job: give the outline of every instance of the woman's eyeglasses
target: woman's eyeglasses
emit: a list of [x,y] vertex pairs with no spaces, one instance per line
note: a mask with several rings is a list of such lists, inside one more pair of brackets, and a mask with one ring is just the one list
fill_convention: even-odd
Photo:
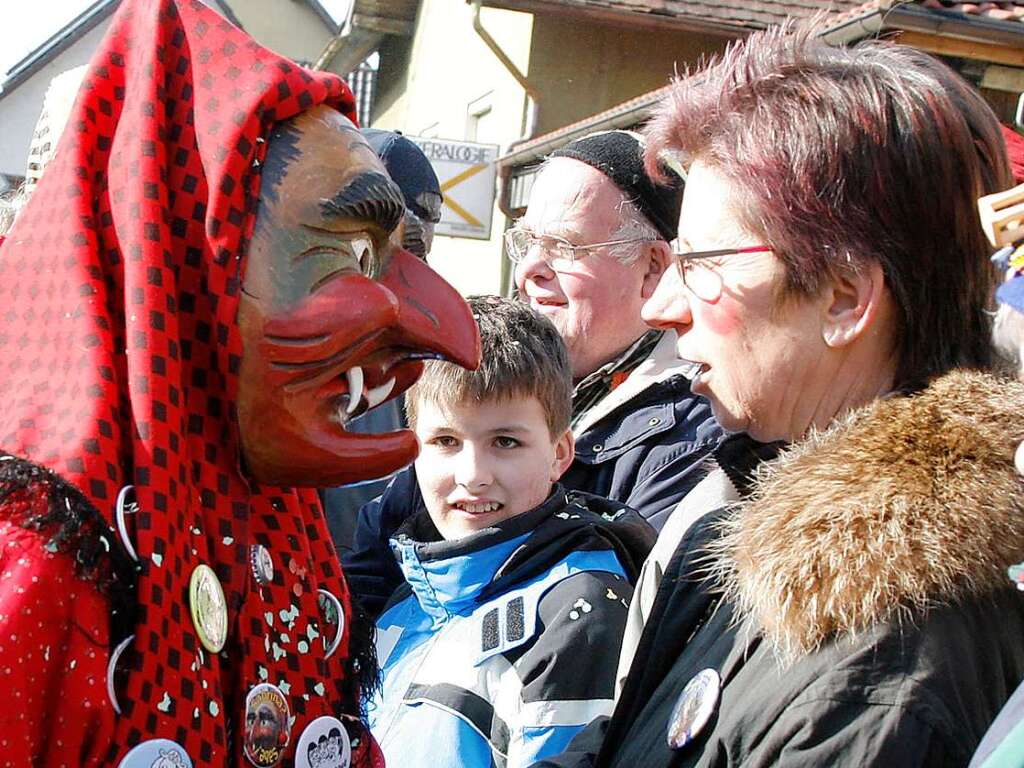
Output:
[[770,247],[762,245],[702,251],[680,251],[678,241],[674,245],[673,252],[684,285],[697,297],[706,302],[714,302],[721,296],[723,284],[721,275],[707,260],[740,254],[751,253],[772,252]]

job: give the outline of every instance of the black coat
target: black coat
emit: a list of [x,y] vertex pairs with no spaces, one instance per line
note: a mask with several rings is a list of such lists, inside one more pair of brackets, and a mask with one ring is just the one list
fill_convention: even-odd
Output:
[[[753,495],[736,510],[707,515],[685,535],[664,576],[627,681],[612,718],[581,733],[564,754],[542,765],[653,768],[664,766],[965,766],[989,724],[1024,675],[1024,598],[1012,588],[1002,569],[1024,552],[1024,495],[1013,469],[1013,453],[1024,425],[1024,389],[982,376],[947,376],[917,398],[896,398],[874,404],[852,420],[762,466]],[[666,740],[671,713],[687,681],[706,667],[716,670],[723,680],[720,698],[708,724],[683,749],[672,749]]]

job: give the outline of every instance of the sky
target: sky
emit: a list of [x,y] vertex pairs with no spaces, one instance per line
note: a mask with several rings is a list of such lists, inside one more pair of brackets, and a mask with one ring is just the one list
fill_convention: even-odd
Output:
[[352,0],[320,0],[321,5],[335,21],[339,25],[345,21]]
[[[94,4],[97,0],[0,0],[3,22],[0,26],[0,82],[4,79],[9,69],[77,16],[85,9]],[[345,21],[352,0],[319,0],[322,6],[339,24]]]
[[9,69],[95,2],[94,0],[1,0],[3,22],[0,26],[0,81],[4,78]]

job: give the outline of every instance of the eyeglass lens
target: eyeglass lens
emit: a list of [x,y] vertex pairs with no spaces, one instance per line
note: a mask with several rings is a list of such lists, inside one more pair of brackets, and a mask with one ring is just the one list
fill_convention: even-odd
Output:
[[540,257],[555,271],[571,268],[575,260],[573,249],[568,245],[550,237],[539,237],[525,231],[509,230],[507,241],[510,258],[517,263],[524,261],[533,249],[539,249]]
[[680,259],[677,263],[684,284],[696,297],[707,302],[714,302],[720,297],[722,289],[722,277],[711,265],[701,263],[701,260],[685,261]]

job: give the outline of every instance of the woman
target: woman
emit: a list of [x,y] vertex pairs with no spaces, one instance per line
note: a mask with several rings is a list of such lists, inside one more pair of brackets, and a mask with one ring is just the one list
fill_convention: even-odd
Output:
[[643,311],[650,325],[679,332],[678,355],[700,365],[692,390],[707,397],[722,425],[761,443],[784,441],[792,446],[759,467],[739,504],[702,517],[687,529],[666,568],[613,717],[580,737],[552,764],[615,766],[897,766],[966,764],[986,727],[1024,673],[1024,611],[1004,573],[1024,549],[1023,495],[1012,465],[1016,443],[1024,434],[1024,389],[982,373],[990,364],[988,304],[995,279],[975,209],[976,196],[1010,185],[999,123],[979,96],[940,63],[914,50],[872,42],[847,51],[785,28],[752,36],[696,77],[678,83],[649,128],[649,163],[667,150],[690,166],[679,228],[679,268],[669,270]]

